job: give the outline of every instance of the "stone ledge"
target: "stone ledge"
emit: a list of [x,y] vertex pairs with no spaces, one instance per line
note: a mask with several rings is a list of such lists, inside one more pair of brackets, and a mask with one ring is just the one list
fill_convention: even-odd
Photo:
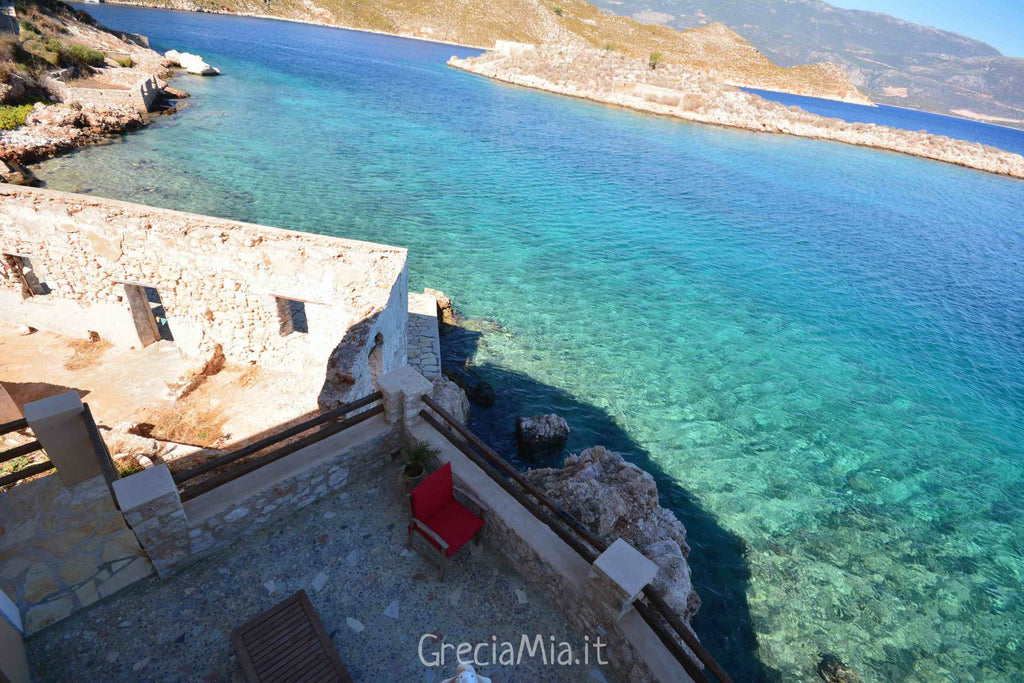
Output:
[[156,500],[161,497],[172,493],[177,497],[177,487],[169,470],[166,465],[160,464],[115,481],[111,484],[120,507],[127,515],[129,511]]

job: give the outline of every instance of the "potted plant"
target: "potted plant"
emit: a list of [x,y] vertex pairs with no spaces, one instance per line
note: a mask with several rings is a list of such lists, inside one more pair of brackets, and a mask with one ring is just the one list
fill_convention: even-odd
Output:
[[424,441],[415,441],[404,445],[400,453],[404,463],[400,476],[400,480],[405,494],[409,494],[417,485],[425,479],[429,462],[440,454],[440,451]]

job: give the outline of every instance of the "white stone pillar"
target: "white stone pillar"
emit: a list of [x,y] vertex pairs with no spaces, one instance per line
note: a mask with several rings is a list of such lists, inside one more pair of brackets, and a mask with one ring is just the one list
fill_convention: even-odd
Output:
[[77,391],[71,391],[27,404],[23,407],[25,418],[49,459],[57,469],[57,474],[65,485],[70,487],[101,474],[100,465],[83,418],[83,405]]
[[657,565],[621,538],[610,545],[593,563],[587,582],[588,592],[615,621],[619,621],[631,608],[632,603],[639,597],[643,590],[655,577],[658,571]]
[[383,394],[382,402],[385,409],[385,418],[389,423],[398,425],[404,437],[408,436],[410,429],[420,418],[419,413],[424,407],[422,395],[431,393],[433,387],[432,383],[411,367],[407,365],[375,378],[376,388]]
[[179,564],[188,559],[190,554],[189,523],[178,493],[177,487],[166,465],[161,464],[141,471],[113,482],[113,487],[116,498],[126,520],[161,577],[171,574]]

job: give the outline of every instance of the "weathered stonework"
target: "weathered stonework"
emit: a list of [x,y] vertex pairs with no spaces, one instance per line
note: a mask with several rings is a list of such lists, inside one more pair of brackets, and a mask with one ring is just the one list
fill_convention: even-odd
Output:
[[[321,441],[182,504],[167,467],[160,465],[116,482],[115,488],[126,518],[161,576],[170,575],[192,562],[232,543],[240,536],[253,533],[266,524],[276,521],[317,500],[357,482],[378,482],[385,476],[389,455],[400,446],[399,429],[378,417]],[[136,477],[147,477],[147,481],[131,481]]]
[[[228,363],[257,363],[268,368],[285,367],[298,372],[315,373],[326,382],[320,403],[329,405],[371,392],[371,366],[383,373],[406,363],[407,286],[406,249],[278,229],[48,190],[2,185],[0,189],[0,253],[6,255],[0,273],[0,323],[24,325],[86,339],[91,331],[119,346],[143,346],[157,337],[150,304],[140,298],[141,286],[157,290],[173,340],[184,355],[206,360],[220,347]],[[9,257],[28,258],[49,292],[29,296]],[[287,317],[288,301],[299,302],[308,332],[294,331]]]
[[153,567],[113,502],[103,476],[97,476],[70,487],[65,486],[55,473],[14,487],[0,497],[0,588],[18,607],[22,615],[26,633],[31,634],[152,573]]
[[425,377],[432,380],[441,376],[440,360],[441,360],[436,300],[433,296],[417,293],[409,293],[408,348],[408,363]]
[[[111,106],[126,105],[131,106],[141,113],[152,111],[160,98],[163,84],[156,76],[151,75],[134,82],[126,82],[119,88],[87,88],[70,86],[54,78],[47,79],[47,86],[65,103],[83,103],[101,106]],[[138,73],[132,72],[126,75],[137,77]],[[110,75],[117,75],[116,71]]]

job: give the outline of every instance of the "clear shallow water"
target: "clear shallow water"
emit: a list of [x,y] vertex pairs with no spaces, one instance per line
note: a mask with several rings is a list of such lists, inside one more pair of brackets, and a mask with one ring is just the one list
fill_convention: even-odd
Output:
[[754,93],[766,99],[790,106],[796,106],[811,112],[852,122],[871,123],[915,131],[925,130],[930,133],[981,143],[1019,154],[1024,154],[1024,130],[989,124],[953,117],[886,105],[867,106],[817,98],[746,88],[748,92]]
[[695,579],[706,604],[695,625],[710,650],[741,680],[770,676],[811,681],[820,652],[835,652],[869,680],[1015,680],[1023,675],[1024,574],[1024,183],[947,165],[854,147],[685,124],[497,84],[444,67],[446,57],[469,50],[363,34],[249,19],[88,5],[109,26],[149,34],[155,47],[196,50],[226,74],[216,79],[184,79],[177,85],[194,93],[187,110],[119,143],[50,162],[39,173],[50,187],[410,247],[412,286],[443,288],[486,331],[474,344],[479,367],[503,390],[499,408],[477,417],[475,428],[507,450],[513,415],[554,408],[569,417],[573,449],[607,442],[658,475],[665,499],[689,528]]

